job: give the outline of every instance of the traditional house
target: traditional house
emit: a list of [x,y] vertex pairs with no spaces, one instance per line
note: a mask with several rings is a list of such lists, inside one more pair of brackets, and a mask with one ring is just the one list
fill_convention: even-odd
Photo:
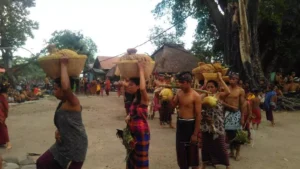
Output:
[[154,58],[155,62],[155,66],[153,72],[158,73],[176,73],[185,71],[189,71],[191,72],[197,65],[199,61],[199,59],[195,57],[192,53],[186,50],[183,46],[179,45],[170,44],[166,44],[153,53],[151,57]]
[[93,68],[100,69],[104,70],[103,71],[107,72],[112,68],[115,66],[115,62],[118,62],[120,58],[118,57],[114,57],[102,56],[98,56],[94,63],[94,64]]
[[107,75],[105,76],[111,77],[113,76],[115,71],[114,72],[116,65],[115,63],[119,61],[120,58],[118,57],[99,56],[98,56],[94,63],[93,68],[96,69],[103,70],[105,73],[106,74],[101,78],[104,79],[104,76]]

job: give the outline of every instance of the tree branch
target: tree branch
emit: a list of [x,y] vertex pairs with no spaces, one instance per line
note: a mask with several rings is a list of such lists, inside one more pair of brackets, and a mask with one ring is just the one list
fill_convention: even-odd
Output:
[[218,8],[218,4],[213,0],[205,0],[205,2],[209,10],[211,16],[216,26],[219,33],[220,37],[224,42],[225,39],[225,19],[224,21],[225,17],[222,14]]

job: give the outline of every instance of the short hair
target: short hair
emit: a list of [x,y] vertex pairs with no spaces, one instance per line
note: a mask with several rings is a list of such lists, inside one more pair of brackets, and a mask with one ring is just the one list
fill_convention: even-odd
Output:
[[[76,79],[72,77],[69,77],[70,85],[70,87],[73,91],[74,87],[74,84],[76,84]],[[61,88],[62,86],[61,82],[61,78],[60,77],[55,79],[54,80],[54,84],[55,82],[58,86],[59,87]]]
[[130,78],[129,81],[132,81],[135,85],[139,86],[140,84],[140,78]]
[[189,72],[182,72],[176,75],[177,79],[181,82],[186,82],[191,83],[192,81],[192,74]]
[[209,83],[213,83],[216,88],[220,88],[219,87],[218,81],[217,83],[215,80],[210,80],[206,83],[208,84]]

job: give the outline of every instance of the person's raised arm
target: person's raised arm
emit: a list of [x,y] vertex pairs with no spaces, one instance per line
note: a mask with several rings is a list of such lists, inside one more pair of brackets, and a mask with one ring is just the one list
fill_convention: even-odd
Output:
[[61,87],[63,91],[66,96],[67,101],[73,106],[75,106],[79,104],[79,100],[78,99],[73,93],[71,89],[69,76],[68,75],[67,66],[68,62],[68,58],[64,56],[64,57],[61,58]]
[[140,84],[141,100],[141,104],[148,105],[149,100],[148,95],[146,88],[146,82],[144,72],[145,63],[144,62],[140,62],[138,63],[140,78]]
[[218,78],[222,86],[223,88],[224,86],[224,92],[220,92],[220,99],[223,100],[231,93],[229,88],[224,81],[222,77],[222,74],[220,73],[218,73]]

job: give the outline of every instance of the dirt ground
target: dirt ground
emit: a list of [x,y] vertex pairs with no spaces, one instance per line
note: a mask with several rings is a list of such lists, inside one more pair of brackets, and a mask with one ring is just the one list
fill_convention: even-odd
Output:
[[[119,139],[115,135],[117,128],[121,129],[125,127],[124,116],[123,99],[117,97],[113,92],[112,96],[102,98],[94,96],[89,97],[85,96],[80,96],[81,103],[83,106],[83,119],[88,134],[89,144],[87,157],[83,169],[121,169],[125,168],[124,157],[125,159],[125,150]],[[300,126],[300,112],[275,112],[276,127],[270,127],[270,123],[266,121],[263,112],[263,120],[259,130],[253,133],[254,139],[254,146],[248,145],[242,147],[242,159],[238,162],[231,160],[231,165],[233,169],[297,169],[300,165],[300,134],[299,130]],[[0,150],[1,154],[17,155],[27,153],[42,153],[48,149],[54,142],[54,133],[55,129],[53,121],[54,110],[59,102],[54,98],[50,97],[33,103],[29,103],[12,106],[9,113],[9,117],[7,121],[10,137],[13,147],[10,151]],[[166,128],[160,128],[158,119],[156,115],[156,119],[149,121],[151,131],[150,154],[150,169],[177,169],[175,146],[175,129]],[[222,166],[218,166],[219,169],[226,168]]]

